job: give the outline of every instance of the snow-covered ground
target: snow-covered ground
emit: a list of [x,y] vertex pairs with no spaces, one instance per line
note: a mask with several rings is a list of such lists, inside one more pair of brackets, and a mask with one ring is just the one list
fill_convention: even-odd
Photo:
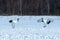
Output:
[[[0,40],[60,40],[60,16],[0,16]],[[51,19],[54,21],[49,24],[46,24],[46,25],[45,29],[43,26],[45,25],[43,23],[39,22],[36,21],[42,18],[44,18],[44,20]],[[13,20],[14,22],[13,23],[9,23],[9,20]],[[19,18],[19,20],[16,19]],[[13,29],[13,27],[14,27],[14,28]]]

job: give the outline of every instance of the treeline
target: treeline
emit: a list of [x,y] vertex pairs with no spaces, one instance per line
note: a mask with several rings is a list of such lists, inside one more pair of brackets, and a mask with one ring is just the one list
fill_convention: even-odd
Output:
[[[0,15],[60,15],[60,0],[0,0]],[[49,4],[49,5],[48,6],[48,4]]]
[[[2,10],[0,11],[1,12],[0,15],[15,15],[16,14],[17,16],[18,12],[20,12],[20,0],[0,0],[0,10]],[[2,11],[2,12],[1,11]]]

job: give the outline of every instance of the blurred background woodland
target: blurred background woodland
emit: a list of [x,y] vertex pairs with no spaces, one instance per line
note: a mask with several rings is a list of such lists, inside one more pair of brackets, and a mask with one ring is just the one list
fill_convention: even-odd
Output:
[[0,15],[60,15],[60,0],[0,0]]

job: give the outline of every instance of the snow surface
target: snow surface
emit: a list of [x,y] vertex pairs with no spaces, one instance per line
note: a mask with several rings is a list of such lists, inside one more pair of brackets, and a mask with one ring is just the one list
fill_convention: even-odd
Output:
[[[60,16],[0,16],[0,40],[60,40]],[[46,25],[45,29],[43,26],[45,25],[43,23],[39,22],[36,21],[41,18],[44,18],[46,20],[50,18],[54,20],[54,21],[49,24],[46,24]],[[9,20],[13,20],[14,22],[13,23],[9,23]],[[17,21],[17,18],[19,18],[19,21]],[[14,28],[13,29],[13,27],[14,27]]]

